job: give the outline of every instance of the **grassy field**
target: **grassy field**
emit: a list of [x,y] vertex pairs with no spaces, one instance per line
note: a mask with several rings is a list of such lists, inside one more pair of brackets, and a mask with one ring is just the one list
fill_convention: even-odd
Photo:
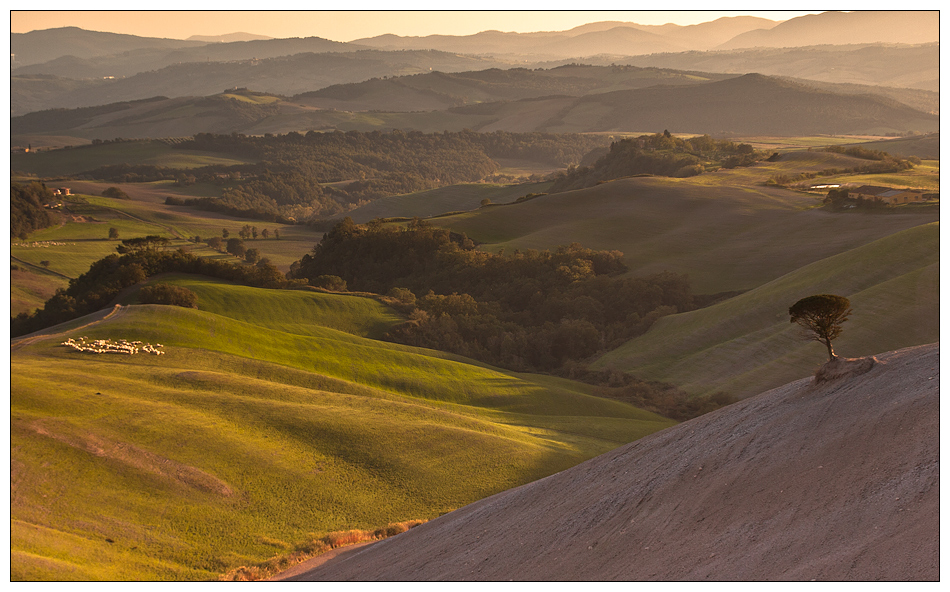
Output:
[[[171,240],[169,248],[183,248],[205,257],[238,261],[233,257],[187,240],[195,236],[206,238],[220,236],[225,228],[235,237],[245,224],[280,232],[280,239],[260,237],[246,241],[247,247],[256,249],[283,271],[320,241],[322,234],[304,226],[259,222],[182,207],[164,205],[164,198],[171,193],[165,183],[125,184],[121,186],[133,199],[124,200],[101,197],[101,192],[113,184],[72,181],[63,183],[78,192],[72,199],[64,201],[66,208],[61,214],[61,224],[32,233],[27,240],[11,241],[11,261],[24,269],[11,275],[11,315],[31,311],[41,306],[58,287],[65,287],[68,279],[78,277],[94,262],[114,252],[121,239],[157,234]],[[120,240],[108,240],[109,228],[117,228]],[[41,261],[49,261],[48,269],[41,265]]]
[[[293,334],[306,335],[323,334],[328,328],[368,338],[377,339],[394,326],[406,319],[387,306],[371,298],[351,295],[318,293],[307,290],[268,290],[232,285],[221,280],[214,280],[198,276],[176,275],[153,278],[149,283],[167,283],[184,287],[196,293],[205,311],[237,320]],[[136,297],[131,295],[121,304],[138,304]]]
[[692,394],[701,395],[723,390],[738,396],[749,396],[809,375],[828,358],[821,344],[802,340],[798,326],[790,323],[787,309],[800,298],[821,292],[842,295],[850,298],[854,312],[834,346],[838,355],[856,357],[939,341],[939,222],[910,228],[810,264],[748,292],[708,308],[660,319],[650,331],[600,358],[593,366],[631,371],[644,378],[671,381]]
[[508,203],[530,193],[541,193],[551,186],[549,182],[515,185],[481,184],[461,184],[426,191],[381,198],[347,213],[356,223],[364,223],[375,218],[400,217],[428,217],[451,212],[474,210],[480,207],[482,200],[489,199],[493,203]]
[[630,178],[609,182],[584,190],[552,194],[511,206],[490,208],[433,220],[434,224],[461,232],[482,243],[483,250],[548,249],[576,241],[589,248],[621,250],[632,274],[654,273],[666,270],[688,274],[696,294],[752,289],[806,265],[902,230],[939,219],[939,207],[893,208],[881,213],[834,213],[821,209],[820,197],[751,183],[749,177],[765,178],[772,173],[766,166],[754,170],[726,171],[685,179],[658,178]]
[[[76,321],[62,334],[31,340],[11,349],[11,578],[100,580],[211,579],[231,568],[264,560],[314,535],[351,528],[374,528],[402,520],[431,518],[485,496],[547,475],[673,423],[627,405],[588,396],[586,386],[558,379],[512,374],[441,353],[374,341],[361,337],[399,319],[375,302],[356,297],[236,288],[195,278],[171,278],[199,293],[199,310],[149,305],[125,306],[102,322]],[[59,344],[68,336],[162,343],[166,356],[83,354]],[[352,334],[324,326],[335,323],[347,324]]]
[[940,184],[939,161],[931,160],[924,160],[921,165],[916,166],[911,170],[892,173],[845,175],[830,176],[821,178],[822,183],[844,183],[860,185],[866,184],[900,188],[908,188],[939,192]]
[[184,150],[159,141],[145,140],[84,146],[66,150],[58,150],[43,152],[11,154],[10,170],[45,177],[53,177],[73,174],[112,164],[142,164],[178,168],[195,168],[214,164],[231,165],[252,162],[229,156],[200,151]]

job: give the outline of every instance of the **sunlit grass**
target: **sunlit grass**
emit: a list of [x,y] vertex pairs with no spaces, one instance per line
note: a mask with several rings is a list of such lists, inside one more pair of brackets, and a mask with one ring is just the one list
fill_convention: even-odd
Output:
[[[501,490],[547,475],[674,423],[639,409],[586,394],[590,387],[555,378],[508,373],[447,354],[369,340],[320,325],[349,325],[351,331],[369,334],[398,319],[373,301],[357,297],[230,287],[219,282],[180,277],[170,279],[198,292],[200,310],[155,305],[126,307],[102,323],[89,325],[89,317],[70,324],[84,327],[14,348],[11,353],[12,579],[212,579],[238,566],[256,565],[275,555],[275,541],[291,545],[336,531],[376,529],[389,523],[431,518]],[[165,356],[87,355],[59,345],[67,336],[162,343]]]

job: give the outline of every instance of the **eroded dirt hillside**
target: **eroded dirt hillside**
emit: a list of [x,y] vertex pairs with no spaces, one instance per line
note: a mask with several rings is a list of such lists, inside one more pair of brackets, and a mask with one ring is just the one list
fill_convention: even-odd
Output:
[[939,343],[878,355],[871,369],[857,376],[839,372],[818,384],[805,378],[637,441],[555,475],[477,502],[392,538],[332,559],[287,579],[314,580],[933,580],[939,579]]

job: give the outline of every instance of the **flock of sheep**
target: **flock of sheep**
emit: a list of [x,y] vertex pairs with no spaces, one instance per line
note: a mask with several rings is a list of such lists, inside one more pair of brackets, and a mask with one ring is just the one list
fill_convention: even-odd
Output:
[[155,354],[156,355],[164,355],[163,344],[158,344],[154,345],[137,341],[129,342],[125,340],[120,340],[114,343],[110,340],[103,340],[87,341],[88,337],[80,337],[78,341],[72,338],[68,338],[62,345],[72,347],[78,351],[101,354],[106,353],[126,354],[131,355],[139,352]]
[[69,243],[50,241],[34,241],[31,243],[14,243],[10,246],[17,247],[40,247],[63,246],[68,246],[75,245],[75,243]]

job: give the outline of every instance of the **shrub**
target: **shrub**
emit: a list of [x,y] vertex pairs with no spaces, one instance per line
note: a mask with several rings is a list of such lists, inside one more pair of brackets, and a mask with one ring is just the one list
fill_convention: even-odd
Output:
[[121,199],[130,199],[130,197],[122,190],[115,186],[111,186],[103,191],[102,194],[103,196],[112,198]]
[[192,291],[183,287],[162,283],[143,287],[139,292],[139,301],[143,304],[157,304],[178,306],[188,308],[197,308],[197,295]]
[[341,277],[334,275],[320,275],[313,280],[312,285],[316,287],[323,288],[332,291],[342,292],[347,290],[347,283]]
[[402,304],[409,305],[414,305],[416,302],[416,298],[415,294],[406,288],[394,287],[386,295]]

